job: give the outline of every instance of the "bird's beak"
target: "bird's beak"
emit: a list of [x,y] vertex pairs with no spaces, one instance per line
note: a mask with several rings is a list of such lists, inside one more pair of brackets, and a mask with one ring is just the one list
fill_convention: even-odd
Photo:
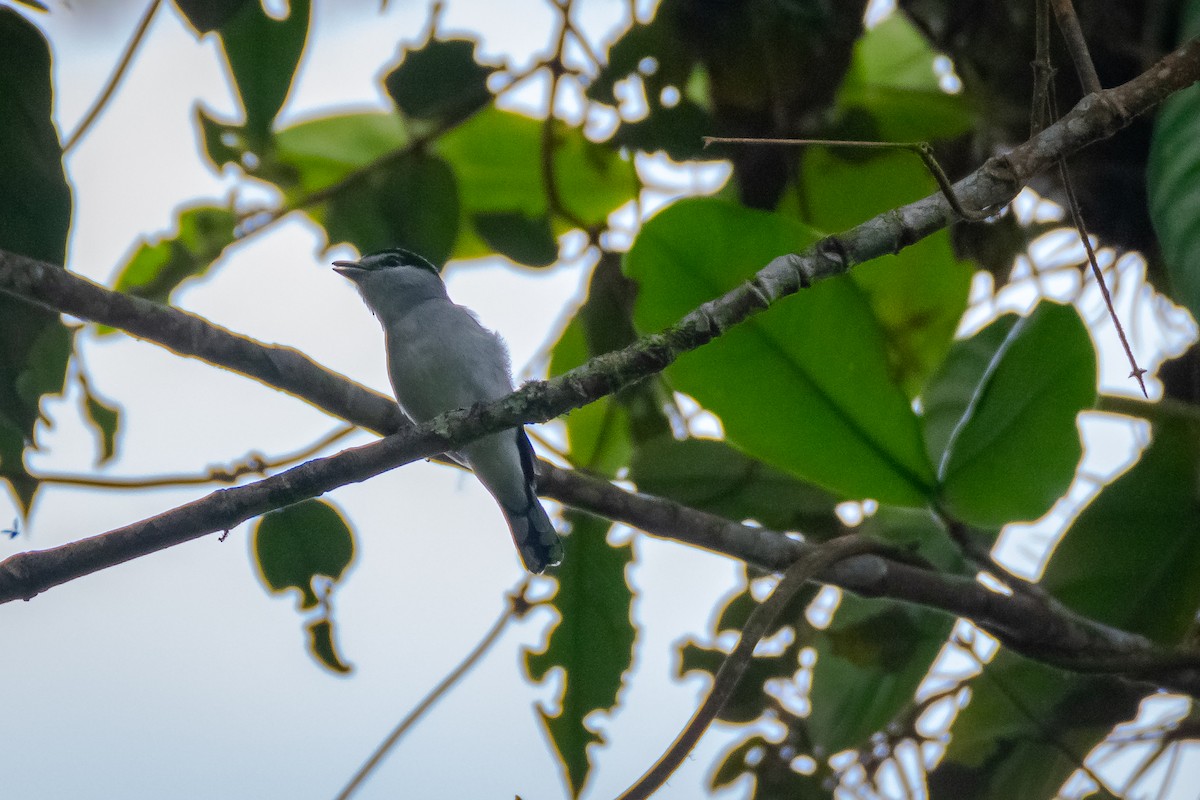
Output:
[[354,275],[361,270],[357,262],[353,261],[340,260],[333,262],[333,269],[341,275],[345,277],[353,279]]

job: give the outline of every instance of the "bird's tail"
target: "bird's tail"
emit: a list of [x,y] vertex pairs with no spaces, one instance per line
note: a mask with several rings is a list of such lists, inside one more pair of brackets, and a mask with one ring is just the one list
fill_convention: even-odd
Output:
[[531,496],[525,509],[521,511],[504,509],[514,543],[527,570],[533,573],[542,573],[547,567],[559,564],[563,557],[563,544],[545,510],[535,496]]

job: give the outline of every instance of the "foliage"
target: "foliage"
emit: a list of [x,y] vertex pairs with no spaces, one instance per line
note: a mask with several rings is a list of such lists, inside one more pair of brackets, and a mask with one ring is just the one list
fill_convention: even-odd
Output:
[[[517,266],[556,270],[569,232],[598,255],[585,304],[571,312],[550,352],[555,375],[677,322],[683,315],[753,278],[764,265],[939,189],[921,162],[908,152],[813,147],[757,160],[744,150],[705,150],[702,134],[795,135],[827,139],[932,140],[951,159],[988,141],[997,128],[988,71],[964,72],[965,90],[948,92],[936,71],[944,59],[918,10],[863,31],[860,7],[805,0],[715,5],[664,0],[651,20],[635,20],[607,46],[603,63],[573,67],[561,41],[583,35],[563,19],[560,41],[528,75],[485,59],[474,37],[430,32],[379,73],[389,109],[322,112],[280,124],[313,32],[310,3],[292,0],[287,17],[275,20],[258,2],[175,2],[196,33],[218,39],[241,113],[227,121],[198,106],[194,117],[204,159],[242,189],[269,190],[279,203],[268,210],[205,197],[176,212],[172,231],[146,233],[112,282],[117,291],[167,304],[190,278],[221,275],[224,255],[294,211],[322,232],[326,246],[409,247],[439,262],[499,255]],[[986,568],[963,542],[990,545],[1004,527],[1043,518],[1069,490],[1084,451],[1077,420],[1097,403],[1097,345],[1078,307],[1040,298],[961,335],[973,281],[991,262],[942,231],[776,303],[672,364],[662,376],[570,413],[563,459],[573,467],[679,504],[818,541],[836,537],[854,509],[864,529],[962,581]],[[874,780],[904,740],[926,740],[916,721],[930,703],[928,678],[956,640],[955,621],[941,611],[846,594],[826,625],[811,622],[822,601],[814,588],[787,609],[774,651],[759,653],[719,719],[730,725],[756,725],[712,770],[714,789],[751,775],[754,797],[825,796],[850,773],[829,757],[849,749]],[[1051,599],[1087,617],[1171,647],[1185,639],[1200,604],[1196,423],[1147,412],[1151,443],[1139,461],[1073,516],[1038,585]],[[1080,677],[1004,649],[973,676],[960,675],[945,697],[970,684],[940,763],[926,762],[931,797],[1054,796],[1085,755],[1135,711],[1144,693],[1104,677]],[[559,615],[544,650],[524,654],[531,682],[560,672],[564,686],[554,711],[538,709],[572,797],[581,795],[604,751],[594,714],[618,712],[634,660],[636,595],[627,579],[635,548],[613,542],[612,522],[572,508],[563,515],[572,531],[550,604]],[[0,249],[58,265],[65,263],[72,200],[52,115],[49,48],[36,25],[10,9],[0,11]],[[344,675],[329,596],[355,559],[356,541],[345,515],[324,501],[310,500],[263,515],[254,531],[254,563],[269,592],[299,591],[311,654],[329,670]],[[35,448],[43,400],[65,389],[74,333],[52,311],[0,294],[0,476],[28,514],[40,482],[22,459]],[[1198,88],[1172,98],[1156,122],[1149,199],[1171,285],[1155,287],[1197,314],[1200,304],[1195,271]],[[727,155],[734,164],[730,184],[642,215],[648,157],[658,154],[684,170]],[[600,142],[569,114],[540,119],[513,110],[497,96],[537,73],[548,77],[551,94],[566,84],[613,125]],[[744,588],[714,612],[714,637],[737,634],[761,599],[754,567],[746,567]],[[101,460],[111,458],[120,439],[119,410],[82,381],[84,411],[101,437]],[[702,637],[680,646],[680,672],[717,672],[726,648]],[[679,417],[683,394],[720,420],[722,440],[690,436]],[[621,255],[607,237],[635,217],[631,246]],[[1007,217],[977,227],[984,242],[1014,222]],[[627,116],[621,98],[639,92],[644,114]],[[793,62],[824,70],[799,83]]]

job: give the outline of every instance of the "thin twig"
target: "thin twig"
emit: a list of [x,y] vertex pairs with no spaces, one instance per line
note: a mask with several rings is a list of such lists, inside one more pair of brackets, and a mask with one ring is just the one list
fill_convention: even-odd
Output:
[[589,238],[594,241],[599,231],[593,233],[585,222],[566,207],[557,184],[554,157],[557,145],[555,135],[557,95],[560,81],[565,72],[563,60],[566,41],[571,25],[569,18],[571,11],[571,0],[561,3],[550,1],[560,14],[560,25],[553,54],[547,61],[550,77],[546,116],[541,129],[540,155],[541,177],[549,211],[565,220],[571,225],[589,233]]
[[1087,253],[1090,267],[1131,368],[1129,376],[1136,380],[1144,396],[1149,398],[1144,378],[1147,370],[1139,366],[1123,326],[1117,314],[1107,283],[1099,266],[1082,214],[1065,161],[1060,159],[1059,169],[1072,219]]
[[[1060,158],[1056,161],[1072,220],[1087,254],[1090,268],[1097,283],[1109,315],[1131,368],[1130,377],[1136,380],[1144,396],[1149,398],[1144,378],[1146,371],[1138,365],[1123,326],[1117,314],[1107,283],[1099,266],[1082,214],[1065,158]],[[1051,116],[1057,121],[1058,115],[1057,101],[1054,86],[1051,84],[1049,96]]]
[[138,24],[113,72],[101,93],[86,114],[76,129],[63,145],[63,154],[68,153],[87,132],[111,98],[126,73],[136,51],[140,45],[162,0],[152,0]]
[[963,206],[954,189],[953,185],[936,159],[931,145],[927,142],[892,142],[845,140],[738,137],[726,137],[702,136],[705,148],[714,143],[727,143],[761,145],[803,146],[810,145],[864,149],[900,149],[915,153],[920,157],[954,212],[960,217],[969,221],[982,221],[991,217],[994,213],[968,210]]
[[1051,0],[1058,24],[1081,84],[1082,89],[1085,95],[1099,92],[1103,89],[1091,57],[1077,16],[1071,0]]
[[417,721],[469,671],[473,668],[494,644],[511,621],[524,615],[533,606],[524,598],[530,580],[526,577],[508,596],[507,606],[488,631],[460,663],[449,673],[404,717],[364,763],[337,796],[335,800],[345,800],[351,796],[388,753]]
[[1048,120],[1049,96],[1049,84],[1055,73],[1050,54],[1049,9],[1049,0],[1036,0],[1035,21],[1035,57],[1031,64],[1034,75],[1034,85],[1032,97],[1030,120],[1030,136],[1035,135],[1046,127]]
[[659,789],[688,755],[729,698],[748,667],[755,648],[799,589],[821,572],[844,559],[879,549],[879,544],[861,536],[849,535],[816,546],[800,557],[789,567],[769,598],[752,612],[743,629],[737,645],[723,661],[714,678],[713,686],[701,706],[674,742],[652,768],[620,796],[619,800],[643,800]]
[[43,483],[94,488],[137,489],[200,485],[215,483],[230,484],[247,475],[264,475],[271,470],[309,459],[359,429],[354,425],[345,425],[336,429],[302,450],[272,459],[266,459],[258,453],[252,453],[226,467],[211,467],[207,472],[200,474],[181,474],[139,478],[133,477],[101,477],[61,474],[34,474],[34,478]]

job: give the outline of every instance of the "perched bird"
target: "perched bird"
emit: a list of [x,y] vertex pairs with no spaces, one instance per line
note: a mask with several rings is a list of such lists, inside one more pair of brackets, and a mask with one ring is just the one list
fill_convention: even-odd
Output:
[[[364,256],[359,261],[334,261],[334,270],[354,282],[364,300],[380,322],[385,333],[390,381],[402,411],[415,422],[422,423],[444,412],[503,397],[513,390],[507,347],[499,336],[483,327],[471,311],[452,302],[436,267],[418,254],[397,247]],[[534,452],[522,426],[487,436],[465,446],[455,455],[470,467],[501,507],[524,566],[536,574],[562,560],[562,543],[535,492]]]

